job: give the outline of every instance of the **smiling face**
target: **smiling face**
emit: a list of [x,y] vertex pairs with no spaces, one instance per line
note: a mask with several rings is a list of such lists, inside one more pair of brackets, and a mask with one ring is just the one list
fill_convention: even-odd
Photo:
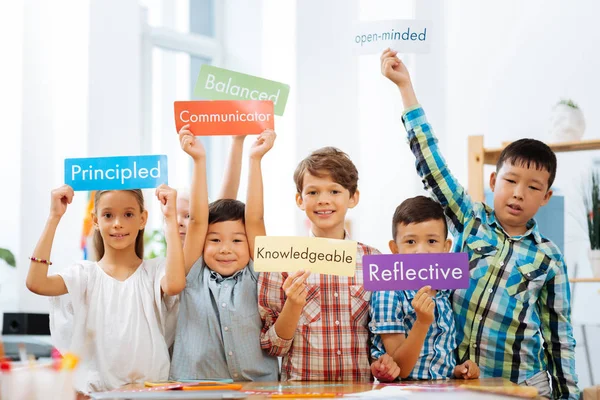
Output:
[[358,202],[359,196],[358,190],[351,196],[349,191],[340,184],[334,181],[327,171],[319,171],[319,176],[315,176],[306,171],[303,177],[303,183],[302,192],[296,194],[296,201],[299,208],[305,212],[312,224],[313,234],[318,237],[323,237],[340,239],[344,239],[344,227],[347,210],[356,206]]
[[243,220],[233,220],[214,223],[209,225],[204,247],[203,260],[209,268],[224,277],[230,276],[242,269],[249,263],[250,257],[249,247]]
[[147,211],[142,209],[139,201],[134,194],[128,191],[109,191],[102,193],[95,205],[95,211],[93,215],[93,221],[95,226],[99,231],[103,241],[105,249],[124,250],[135,249],[136,239],[139,235],[140,231],[144,229],[147,218]]
[[521,235],[527,231],[527,223],[537,212],[539,208],[548,202],[552,194],[548,187],[550,173],[542,168],[538,169],[533,165],[529,166],[523,165],[514,165],[506,161],[497,172],[492,173],[490,180],[490,186],[494,194],[494,211],[499,222],[507,233],[511,236]]

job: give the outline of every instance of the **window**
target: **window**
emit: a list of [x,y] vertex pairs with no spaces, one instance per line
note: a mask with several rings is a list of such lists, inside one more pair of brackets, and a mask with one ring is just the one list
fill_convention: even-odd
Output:
[[[222,51],[222,43],[219,33],[219,21],[222,21],[220,2],[213,0],[143,0],[139,2],[145,10],[142,14],[143,31],[142,52],[142,111],[143,125],[142,154],[166,154],[169,161],[169,186],[176,188],[190,187],[192,160],[180,149],[176,134],[173,113],[173,102],[177,100],[192,100],[195,83],[202,64],[220,63]],[[216,143],[211,137],[202,137],[202,141],[208,153],[207,170],[209,193],[216,193],[212,165],[224,165],[224,153],[221,145]],[[159,229],[162,220],[160,210],[155,201],[147,201],[150,214],[149,229]]]

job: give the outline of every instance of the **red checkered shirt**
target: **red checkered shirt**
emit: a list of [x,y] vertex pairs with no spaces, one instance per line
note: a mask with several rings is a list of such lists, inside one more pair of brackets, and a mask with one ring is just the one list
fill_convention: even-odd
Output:
[[372,254],[381,254],[378,250],[358,242],[355,275],[353,277],[313,274],[306,280],[309,288],[306,302],[293,338],[286,340],[277,336],[274,325],[285,303],[286,296],[282,286],[289,273],[261,273],[258,282],[258,295],[259,309],[263,324],[261,336],[261,347],[274,356],[282,356],[282,380],[352,381],[357,382],[370,380],[368,313],[371,293],[366,291],[363,286],[362,256]]

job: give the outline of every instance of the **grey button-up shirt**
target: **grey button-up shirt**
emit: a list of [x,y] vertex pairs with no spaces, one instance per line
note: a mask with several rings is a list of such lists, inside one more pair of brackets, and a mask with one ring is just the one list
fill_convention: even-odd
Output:
[[228,277],[224,277],[208,268],[201,257],[194,265],[188,274],[185,288],[181,295],[180,307],[170,372],[170,379],[221,379],[228,378],[238,381],[278,381],[278,360],[261,349],[260,338],[262,323],[258,312],[257,291],[257,274],[253,269],[252,261],[243,269]]

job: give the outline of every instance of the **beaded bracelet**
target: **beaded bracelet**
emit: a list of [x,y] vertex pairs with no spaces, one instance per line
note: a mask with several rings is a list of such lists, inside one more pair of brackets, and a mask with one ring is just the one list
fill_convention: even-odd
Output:
[[34,257],[29,257],[30,260],[36,262],[43,263],[48,265],[52,265],[52,262],[48,260],[38,258]]

